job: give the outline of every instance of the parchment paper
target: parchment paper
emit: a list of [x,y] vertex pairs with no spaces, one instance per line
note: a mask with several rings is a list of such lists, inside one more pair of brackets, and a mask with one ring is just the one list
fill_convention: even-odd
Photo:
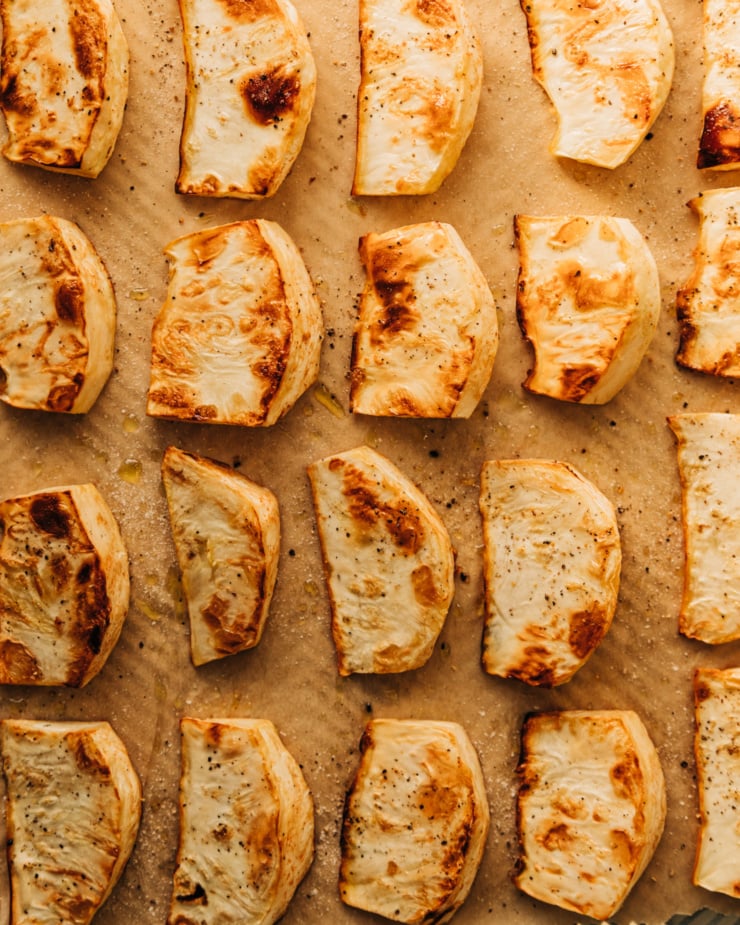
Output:
[[[95,481],[121,524],[132,566],[132,606],[119,643],[101,674],[83,691],[6,688],[0,691],[0,716],[58,719],[108,719],[126,744],[144,785],[144,816],[137,845],[119,885],[96,919],[100,925],[165,922],[176,849],[180,717],[260,716],[271,719],[302,766],[316,803],[316,860],[283,921],[295,923],[370,923],[374,917],[342,907],[336,892],[342,800],[357,766],[359,738],[370,716],[447,719],[462,722],[480,754],[493,816],[486,853],[470,897],[454,921],[567,925],[576,917],[521,896],[510,881],[516,850],[514,806],[520,725],[528,710],[567,708],[632,708],[640,714],[658,748],[669,787],[666,831],[653,861],[616,920],[654,924],[707,905],[722,911],[740,911],[738,902],[690,886],[697,830],[691,677],[695,666],[738,664],[738,644],[715,649],[680,638],[676,630],[682,580],[680,496],[674,441],[665,416],[680,411],[738,411],[736,383],[717,381],[676,368],[675,290],[689,275],[698,225],[685,203],[705,188],[736,183],[734,175],[701,174],[694,166],[700,128],[701,4],[684,0],[665,0],[676,42],[677,68],[671,96],[652,133],[628,164],[612,172],[553,159],[546,149],[556,123],[549,102],[532,79],[524,16],[515,0],[467,0],[484,42],[485,82],[474,131],[452,176],[438,194],[416,198],[353,201],[350,196],[359,59],[356,5],[348,0],[297,0],[317,61],[319,84],[314,115],[300,159],[278,195],[263,203],[182,198],[173,193],[185,91],[180,23],[175,0],[116,0],[132,54],[129,106],[112,161],[94,182],[0,162],[0,221],[47,212],[76,221],[96,245],[113,278],[119,306],[116,369],[95,407],[82,418],[0,408],[0,493],[7,496],[72,482]],[[322,301],[326,326],[320,386],[308,393],[279,425],[266,430],[175,424],[145,417],[151,325],[165,294],[167,270],[162,248],[180,233],[250,216],[277,219],[300,246]],[[487,457],[555,457],[572,463],[616,503],[624,556],[619,606],[612,628],[595,655],[569,684],[549,692],[486,676],[480,666],[482,619],[481,534],[477,505],[480,466]],[[457,549],[457,595],[431,662],[416,672],[394,676],[338,678],[329,628],[329,612],[305,468],[310,461],[366,442],[388,456],[429,495],[447,524]],[[353,418],[347,411],[350,340],[363,275],[356,249],[360,234],[433,218],[454,224],[489,280],[500,310],[501,344],[486,398],[469,421],[449,422]],[[531,360],[514,315],[517,262],[511,226],[515,214],[605,213],[629,217],[645,235],[659,266],[664,302],[657,335],[634,380],[609,404],[600,408],[571,406],[528,395],[520,388]],[[170,443],[232,464],[276,493],[281,504],[283,539],[278,585],[265,635],[256,649],[196,670],[189,661],[187,626],[159,472],[162,453]]]

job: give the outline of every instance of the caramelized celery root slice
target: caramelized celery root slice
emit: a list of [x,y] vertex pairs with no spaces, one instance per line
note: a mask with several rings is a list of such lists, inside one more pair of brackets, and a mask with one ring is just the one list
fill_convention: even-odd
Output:
[[657,752],[639,716],[628,710],[572,711],[532,714],[523,724],[517,814],[521,854],[515,881],[521,890],[534,898],[601,921],[615,914],[647,867],[662,836],[666,810],[665,782]]
[[738,235],[737,215],[740,208],[740,188],[707,190],[688,204],[700,219],[699,240],[694,253],[694,270],[687,282],[677,293],[676,305],[680,331],[680,342],[676,360],[679,365],[701,372],[722,377],[736,377],[740,375],[740,319],[734,295],[740,288],[740,239]]
[[203,925],[221,925],[225,922],[251,922],[272,925],[284,914],[298,886],[310,868],[314,852],[314,803],[298,764],[283,744],[272,722],[262,719],[197,719],[186,717],[181,721],[182,767],[180,786],[180,835],[168,925],[197,921]]
[[697,157],[697,168],[720,171],[740,169],[740,78],[738,71],[740,60],[740,21],[724,0],[704,0],[702,5],[703,23],[703,75],[701,101],[702,128]]
[[720,413],[682,413],[669,417],[668,422],[677,440],[677,454],[682,493],[682,518],[684,537],[684,586],[678,628],[682,634],[709,644],[719,644],[740,639],[740,499],[736,490],[740,471],[740,416]]
[[2,153],[10,161],[90,178],[97,178],[111,157],[122,123],[128,92],[128,46],[116,12],[110,0],[90,0],[72,5],[66,0],[45,0],[41,17],[38,5],[28,0],[0,0],[0,20],[3,36],[0,52],[0,103],[8,128],[8,138]]
[[106,269],[92,244],[74,222],[44,214],[36,218],[11,220],[0,224],[0,277],[3,287],[0,297],[0,400],[15,407],[37,410],[81,414],[90,410],[106,383],[113,368],[117,312],[114,291]]
[[533,347],[535,364],[523,384],[528,391],[564,401],[586,404],[603,404],[611,400],[634,376],[655,334],[661,306],[660,282],[656,263],[642,235],[628,219],[600,216],[515,216],[515,234],[520,260],[517,299],[517,318],[523,334]]
[[482,468],[480,502],[484,540],[485,622],[483,642],[483,666],[492,675],[515,678],[535,686],[555,686],[569,681],[588,659],[608,631],[617,606],[621,563],[621,544],[614,506],[595,486],[569,465],[555,460],[488,460]]
[[0,502],[0,683],[11,684],[85,686],[102,668],[121,634],[129,603],[129,570],[127,553],[114,516],[94,484],[54,488]]
[[110,894],[121,875],[133,849],[141,817],[142,791],[139,779],[121,740],[107,722],[50,722],[8,719],[0,722],[0,746],[7,789],[8,854],[11,885],[11,920],[14,925],[39,925],[56,921],[87,925]]
[[611,169],[616,168],[628,160],[646,136],[663,108],[671,87],[675,63],[673,35],[659,0],[597,0],[588,4],[559,2],[555,0],[522,0],[521,6],[526,15],[534,76],[546,92],[557,114],[558,127],[550,146],[553,155]]
[[163,455],[162,472],[172,530],[190,621],[192,662],[197,666],[257,646],[262,636],[277,576],[280,542],[280,520],[277,500],[272,492],[224,465],[170,446]]
[[318,376],[323,327],[321,308],[310,277],[296,244],[276,222],[258,219],[232,223],[179,237],[165,249],[171,265],[167,297],[153,325],[151,371],[146,413],[155,417],[196,422],[248,426],[271,426],[284,416]]
[[739,847],[738,835],[740,818],[735,797],[740,764],[736,744],[740,735],[740,669],[698,668],[694,676],[694,696],[696,725],[694,745],[697,770],[697,783],[700,825],[692,880],[696,886],[735,897],[739,896],[736,859]]
[[350,409],[357,414],[441,418],[468,418],[478,405],[491,376],[499,340],[496,305],[485,278],[453,226],[438,222],[425,222],[378,234],[367,234],[360,241],[360,252],[367,275],[353,340],[351,371]]
[[259,3],[231,3],[220,0],[179,0],[183,29],[187,74],[186,105],[180,147],[180,168],[176,184],[177,192],[190,195],[258,199],[273,196],[291,169],[302,148],[312,112],[316,89],[316,68],[306,32],[298,12],[290,0],[263,0]]
[[428,498],[387,458],[367,447],[359,447],[313,463],[308,467],[330,601],[333,634],[340,674],[400,672],[420,667],[429,659],[448,612],[454,591],[454,554],[448,532]]
[[481,767],[475,751],[463,727],[453,722],[377,719],[368,723],[360,744],[361,760],[345,802],[342,832],[342,851],[339,888],[343,903],[402,923],[448,922],[466,900],[482,860],[489,826],[489,811]]
[[356,161],[352,192],[356,196],[420,195],[435,192],[454,168],[474,124],[482,83],[482,51],[477,32],[461,0],[416,0],[402,5],[393,0],[360,0],[361,76],[358,97]]

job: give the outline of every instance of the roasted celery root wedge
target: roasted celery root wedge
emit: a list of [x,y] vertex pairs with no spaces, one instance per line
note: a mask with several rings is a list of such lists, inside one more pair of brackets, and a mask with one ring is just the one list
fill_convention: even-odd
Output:
[[299,250],[284,230],[277,223],[259,219],[232,223],[179,237],[165,249],[170,262],[169,291],[153,327],[151,372],[147,411],[151,416],[205,423],[268,427],[285,415],[318,375],[323,326],[320,305]]
[[539,900],[603,921],[616,913],[650,861],[662,835],[666,810],[665,782],[658,754],[639,716],[628,710],[580,711],[576,710],[531,715],[523,726],[517,815],[520,843],[520,860],[515,882],[522,891]]
[[518,679],[532,685],[553,686],[567,682],[591,655],[609,629],[617,605],[621,560],[621,547],[615,509],[609,500],[590,482],[566,462],[524,459],[485,462],[482,469],[480,503],[484,539],[485,625],[483,641],[483,666],[489,674]]
[[272,722],[264,719],[197,719],[185,717],[181,722],[182,770],[180,785],[180,837],[168,925],[253,925],[272,925],[285,913],[297,887],[312,863],[314,848],[314,815],[312,798],[297,762],[284,746]]
[[681,634],[709,644],[719,644],[740,639],[740,499],[737,488],[740,471],[740,415],[717,413],[683,413],[669,417],[668,423],[676,437],[679,473],[682,490],[682,517],[684,536],[684,585],[679,624]]
[[169,446],[164,455],[162,473],[172,529],[190,620],[192,662],[197,666],[257,646],[263,632],[277,575],[280,541],[280,520],[277,500],[271,491],[258,485],[223,464]]
[[740,314],[737,309],[737,294],[740,290],[740,227],[737,222],[740,211],[740,188],[707,190],[688,204],[700,219],[699,241],[694,254],[695,268],[687,283],[678,291],[676,302],[680,333],[680,342],[676,360],[682,366],[701,372],[723,377],[737,377],[740,373]]
[[142,794],[140,781],[121,740],[107,722],[49,722],[8,718],[0,723],[0,748],[7,787],[7,829],[11,892],[11,925],[88,924],[113,890],[131,854],[139,830]]
[[180,169],[176,184],[178,193],[206,196],[260,199],[274,195],[300,153],[311,117],[316,87],[316,69],[307,36],[297,10],[289,0],[260,0],[256,2],[225,0],[179,0],[182,21],[187,71],[186,106],[180,148]]
[[44,215],[36,218],[12,220],[0,224],[0,400],[15,407],[56,412],[84,413],[91,409],[113,368],[116,321],[115,296],[109,276],[93,245],[75,224],[65,219]]
[[737,875],[737,857],[740,850],[740,815],[735,797],[740,766],[737,744],[740,734],[740,668],[721,669],[699,668],[694,675],[694,692],[696,727],[695,742],[700,826],[692,882],[705,889],[740,898],[740,886]]
[[701,100],[702,128],[696,166],[701,169],[731,170],[740,168],[740,75],[737,70],[740,63],[740,21],[724,0],[704,0],[702,5],[703,21],[703,64],[704,70]]
[[522,0],[521,5],[526,15],[534,77],[546,92],[556,111],[559,126],[550,146],[553,155],[607,168],[617,168],[632,155],[650,130],[666,102],[672,83],[675,61],[673,38],[669,23],[658,0],[596,0],[586,3],[551,0]]
[[367,273],[352,349],[350,407],[353,412],[371,415],[444,418],[469,417],[482,397],[491,375],[498,345],[498,327],[495,302],[485,278],[453,226],[438,222],[427,222],[362,237],[359,250]]
[[129,574],[127,554],[114,516],[95,486],[87,484],[56,488],[0,501],[0,684],[57,685],[83,687],[100,671],[119,637],[127,613],[129,598]]
[[340,674],[398,672],[420,667],[429,659],[448,612],[454,591],[454,555],[449,535],[439,515],[421,490],[384,456],[367,447],[361,447],[323,459],[308,466],[330,600],[333,633]]
[[417,195],[435,192],[455,166],[474,124],[482,83],[482,53],[477,33],[461,0],[412,0],[406,4],[393,0],[360,0],[361,79],[359,89],[356,159],[352,193],[357,196]]
[[362,738],[360,764],[346,799],[341,838],[340,896],[345,904],[403,923],[447,922],[466,900],[482,860],[489,824],[489,811],[482,772],[475,750],[462,726],[454,722],[378,719],[369,722]]
[[8,138],[3,148],[3,155],[11,161],[91,178],[98,176],[110,158],[122,124],[128,91],[128,47],[117,14],[110,0],[88,0],[72,3],[67,0],[44,0],[43,10],[32,0],[0,0],[0,22],[2,26],[2,45],[0,49],[0,105],[8,127]]
[[515,233],[520,259],[516,314],[523,334],[533,347],[535,364],[523,384],[528,391],[568,402],[600,405],[611,400],[634,375],[655,334],[661,306],[659,277],[655,261],[642,235],[628,219],[598,216],[535,217],[520,215],[515,217]]

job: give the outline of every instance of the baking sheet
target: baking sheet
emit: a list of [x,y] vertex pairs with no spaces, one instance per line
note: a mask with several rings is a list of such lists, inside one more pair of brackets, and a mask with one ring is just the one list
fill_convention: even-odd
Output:
[[[713,649],[677,636],[682,564],[679,486],[674,443],[665,416],[681,411],[737,411],[737,386],[676,368],[675,290],[688,278],[698,225],[685,203],[703,189],[735,183],[734,176],[699,173],[693,165],[700,131],[701,4],[678,0],[665,5],[676,39],[677,70],[670,98],[651,136],[627,164],[613,172],[553,159],[546,150],[555,122],[547,99],[532,79],[524,16],[515,0],[467,0],[484,45],[485,82],[475,128],[455,171],[438,194],[419,198],[351,199],[358,55],[356,5],[348,0],[298,0],[317,61],[319,83],[314,115],[300,159],[276,197],[263,203],[181,198],[174,191],[184,94],[184,63],[176,0],[116,0],[132,54],[129,103],[119,141],[107,169],[93,182],[0,162],[0,221],[47,212],[76,221],[93,241],[113,277],[119,306],[116,369],[95,407],[82,419],[0,407],[0,493],[7,496],[71,482],[95,481],[120,522],[132,567],[132,606],[120,640],[101,674],[84,691],[5,688],[0,699],[0,716],[54,719],[108,719],[122,738],[143,781],[145,802],[139,840],[121,881],[97,918],[99,925],[165,922],[176,849],[179,718],[240,715],[270,718],[301,765],[316,803],[316,858],[283,922],[369,923],[374,917],[341,906],[336,889],[343,796],[357,765],[359,738],[370,715],[462,721],[480,755],[493,818],[486,853],[472,892],[454,921],[567,925],[574,916],[519,895],[510,878],[515,858],[514,777],[522,718],[530,709],[629,708],[639,712],[658,747],[668,785],[668,820],[655,858],[615,921],[656,924],[705,906],[737,914],[738,902],[690,886],[697,827],[691,680],[694,667],[738,664],[738,644]],[[151,325],[167,287],[163,246],[181,233],[253,216],[278,220],[300,247],[321,299],[326,327],[320,381],[280,424],[265,431],[148,420],[145,411]],[[480,465],[488,457],[553,457],[573,463],[617,505],[624,556],[619,606],[612,628],[597,652],[569,684],[550,692],[486,676],[479,665],[482,621],[481,535],[477,506]],[[313,460],[365,443],[385,454],[426,491],[444,518],[457,549],[458,575],[456,597],[434,654],[423,670],[395,676],[338,678],[329,630],[329,611],[305,468]],[[351,332],[363,278],[356,247],[359,235],[433,218],[453,223],[485,273],[500,309],[501,343],[492,379],[480,407],[469,421],[398,421],[352,417],[347,410]],[[531,358],[516,325],[512,218],[516,214],[606,213],[630,218],[645,235],[659,265],[664,309],[653,344],[634,379],[612,402],[601,408],[576,407],[529,395],[521,389]],[[284,535],[278,584],[264,638],[256,649],[196,670],[189,661],[187,626],[159,474],[162,452],[171,444],[230,463],[278,494]]]

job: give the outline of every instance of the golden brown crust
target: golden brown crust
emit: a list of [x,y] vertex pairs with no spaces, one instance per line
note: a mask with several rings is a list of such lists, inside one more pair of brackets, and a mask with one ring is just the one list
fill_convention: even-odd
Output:
[[740,161],[740,110],[729,101],[722,101],[705,113],[697,160],[697,168],[706,169],[732,165],[737,165]]
[[278,10],[278,6],[274,0],[217,0],[226,10],[230,18],[237,22],[246,22],[251,23],[265,16],[272,16],[277,15]]
[[336,456],[328,463],[331,472],[341,472],[342,478],[341,491],[345,498],[348,517],[356,533],[353,539],[360,544],[377,525],[382,524],[393,544],[400,554],[406,556],[415,554],[425,541],[425,532],[422,521],[417,511],[409,507],[402,497],[394,501],[383,499],[378,491],[379,486],[368,477],[366,471]]

